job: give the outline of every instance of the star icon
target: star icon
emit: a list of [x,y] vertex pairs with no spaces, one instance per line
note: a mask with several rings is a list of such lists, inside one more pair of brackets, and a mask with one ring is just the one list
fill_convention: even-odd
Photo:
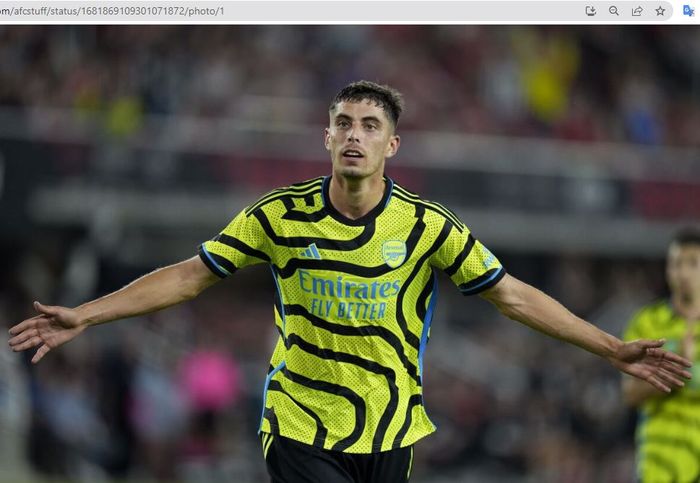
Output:
[[665,13],[665,9],[661,6],[660,6],[656,9],[655,9],[657,16],[663,16]]

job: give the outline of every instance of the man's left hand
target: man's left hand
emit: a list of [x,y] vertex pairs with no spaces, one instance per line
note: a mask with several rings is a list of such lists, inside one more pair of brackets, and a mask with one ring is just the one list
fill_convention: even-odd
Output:
[[691,367],[692,363],[685,358],[661,348],[666,341],[663,339],[651,340],[642,339],[624,343],[609,360],[615,367],[624,372],[647,382],[661,391],[668,393],[673,389],[683,387],[685,383],[683,379],[689,380],[692,374],[685,369]]

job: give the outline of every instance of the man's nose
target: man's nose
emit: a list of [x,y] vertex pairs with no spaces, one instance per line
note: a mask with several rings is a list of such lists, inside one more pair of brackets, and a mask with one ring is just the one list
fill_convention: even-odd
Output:
[[353,142],[359,142],[359,138],[356,134],[356,129],[355,127],[351,127],[348,131],[347,135],[348,137],[348,141]]

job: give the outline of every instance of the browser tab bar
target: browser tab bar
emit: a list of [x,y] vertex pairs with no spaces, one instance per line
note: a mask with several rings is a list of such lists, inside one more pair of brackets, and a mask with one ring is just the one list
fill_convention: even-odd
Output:
[[[403,1],[389,0],[320,1],[270,0],[242,1],[129,1],[119,0],[107,2],[101,0],[81,1],[59,1],[46,2],[34,1],[16,2],[0,1],[0,23],[10,24],[37,23],[47,24],[60,23],[92,24],[99,23],[144,23],[163,22],[184,24],[199,21],[226,23],[361,23],[415,24],[436,23],[454,24],[465,23],[586,23],[592,22],[615,23],[648,23],[665,22],[673,18],[674,6],[668,1],[546,1],[465,1],[443,0],[434,1],[416,0]],[[687,18],[695,16],[695,6],[686,3],[683,7],[683,15]],[[359,8],[364,4],[371,4],[371,8]]]

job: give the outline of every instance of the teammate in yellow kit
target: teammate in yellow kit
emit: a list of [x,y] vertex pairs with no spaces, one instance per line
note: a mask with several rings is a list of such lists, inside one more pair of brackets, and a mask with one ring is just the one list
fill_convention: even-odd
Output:
[[278,289],[274,311],[279,337],[266,378],[260,428],[264,454],[272,482],[387,483],[409,480],[413,443],[435,430],[423,407],[423,359],[437,296],[436,270],[443,270],[464,295],[479,294],[510,318],[599,355],[621,370],[644,380],[665,392],[682,385],[688,361],[660,348],[662,340],[644,340],[625,343],[577,317],[543,293],[507,274],[499,261],[452,212],[401,187],[384,175],[385,160],[397,154],[401,142],[396,130],[402,107],[401,94],[390,88],[361,80],[342,89],[332,101],[323,140],[332,160],[331,175],[274,190],[238,214],[217,236],[201,245],[198,256],[147,275],[116,292],[73,309],[35,304],[38,315],[11,328],[10,346],[17,351],[38,347],[33,363],[93,325],[157,310],[192,298],[217,281],[246,266],[263,262],[270,266]]
[[[626,402],[641,409],[637,431],[637,472],[639,480],[644,483],[687,482],[700,481],[700,380],[696,377],[686,386],[666,394],[638,379],[628,378],[623,379],[623,389]],[[670,299],[655,303],[641,309],[631,321],[624,335],[625,341],[640,338],[665,338],[667,349],[678,353],[688,360],[694,361],[699,354],[700,320],[700,230],[689,228],[678,233],[670,245],[667,258],[667,279],[671,294]]]

